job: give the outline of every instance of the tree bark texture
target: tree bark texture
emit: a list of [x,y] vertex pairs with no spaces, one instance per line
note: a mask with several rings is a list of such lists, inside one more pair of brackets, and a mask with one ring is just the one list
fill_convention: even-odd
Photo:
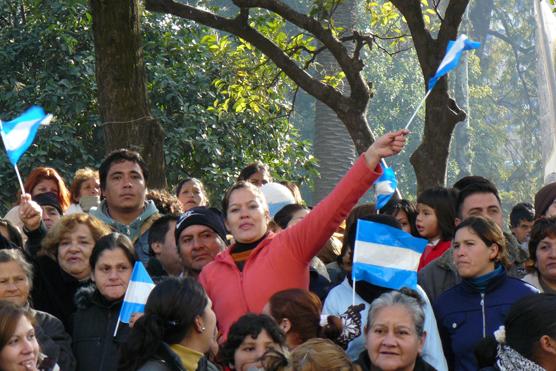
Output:
[[90,0],[90,6],[93,17],[93,27],[96,61],[96,73],[99,109],[103,124],[106,152],[123,147],[132,148],[139,151],[146,162],[150,174],[148,186],[162,188],[166,186],[165,165],[163,148],[164,140],[164,132],[159,122],[150,115],[149,104],[146,88],[146,78],[144,65],[139,12],[137,0]]
[[[350,167],[355,157],[355,148],[346,126],[334,111],[321,101],[316,99],[315,106],[315,116],[314,120],[315,134],[313,146],[315,156],[318,161],[320,177],[315,182],[313,197],[313,203],[318,202],[331,192],[334,187]],[[353,29],[355,22],[355,0],[348,0],[341,3],[334,12],[333,17],[336,26],[349,30]],[[328,75],[334,75],[340,72],[341,70],[333,55],[326,50],[318,55],[317,60],[321,77]],[[344,81],[339,89],[343,94],[350,89]]]

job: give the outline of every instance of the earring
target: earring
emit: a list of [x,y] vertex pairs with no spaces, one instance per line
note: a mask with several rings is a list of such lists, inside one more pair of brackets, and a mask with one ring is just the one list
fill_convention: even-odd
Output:
[[207,329],[204,327],[205,326],[201,327],[201,332],[203,332]]

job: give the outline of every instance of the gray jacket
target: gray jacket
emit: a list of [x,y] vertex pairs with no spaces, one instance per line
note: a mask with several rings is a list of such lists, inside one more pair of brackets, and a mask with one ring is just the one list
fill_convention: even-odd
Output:
[[[453,262],[453,251],[451,247],[440,257],[430,263],[418,273],[418,283],[425,291],[433,304],[439,296],[445,291],[462,281]],[[525,277],[526,271],[523,265],[528,258],[527,252],[520,248],[519,244],[512,234],[504,233],[507,242],[509,259],[512,265],[507,271],[509,276],[520,278]]]
[[163,343],[159,348],[155,356],[148,361],[136,371],[219,371],[219,368],[204,357],[200,360],[196,370],[187,370],[183,365],[179,358],[171,349],[167,344]]

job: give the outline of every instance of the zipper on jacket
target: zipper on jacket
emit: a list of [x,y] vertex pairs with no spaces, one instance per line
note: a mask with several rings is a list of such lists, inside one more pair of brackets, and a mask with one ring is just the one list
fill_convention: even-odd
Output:
[[483,338],[486,338],[486,323],[485,308],[485,304],[484,300],[485,298],[485,294],[483,293],[481,293],[481,299],[480,303],[482,312],[482,316],[483,332]]

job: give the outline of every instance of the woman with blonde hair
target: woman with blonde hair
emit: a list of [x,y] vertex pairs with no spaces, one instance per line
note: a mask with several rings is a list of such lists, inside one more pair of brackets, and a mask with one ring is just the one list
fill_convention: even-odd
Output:
[[67,215],[80,212],[88,212],[91,206],[98,206],[100,193],[100,188],[99,175],[98,171],[88,167],[87,167],[76,170],[70,189],[71,198],[71,204],[65,214]]
[[322,370],[337,371],[357,371],[362,370],[357,364],[353,363],[341,347],[329,340],[325,339],[313,338],[300,345],[291,352],[291,363],[293,370],[300,371],[318,371]]

